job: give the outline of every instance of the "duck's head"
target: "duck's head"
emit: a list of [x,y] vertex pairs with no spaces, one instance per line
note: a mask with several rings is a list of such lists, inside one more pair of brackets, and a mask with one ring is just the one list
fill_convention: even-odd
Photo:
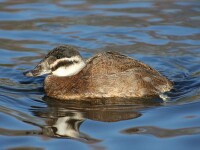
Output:
[[62,45],[55,48],[47,54],[45,58],[39,62],[39,63],[33,70],[25,72],[24,74],[27,76],[40,76],[46,74],[52,74],[56,76],[71,76],[76,74],[82,70],[85,65],[85,63],[79,52],[74,48],[70,46],[66,45]]

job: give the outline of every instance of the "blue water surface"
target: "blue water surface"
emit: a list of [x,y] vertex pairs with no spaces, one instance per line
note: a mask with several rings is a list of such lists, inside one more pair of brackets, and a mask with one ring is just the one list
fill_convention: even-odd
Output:
[[[198,0],[186,1],[175,0],[169,1],[110,0],[106,1],[79,0],[75,1],[71,0],[41,1],[36,0],[26,1],[21,0],[17,1],[5,0],[0,0],[0,100],[0,149],[18,150],[25,149],[33,150],[52,149],[81,149],[86,150],[90,149],[99,150],[127,150],[132,149],[143,150],[147,149],[162,150],[176,149],[187,150],[189,149],[196,150],[200,149],[200,60],[200,3]],[[88,58],[99,52],[110,50],[114,50],[144,62],[155,68],[165,76],[174,82],[174,89],[166,94],[169,98],[166,102],[155,101],[157,102],[149,101],[129,102],[91,104],[85,103],[60,102],[49,98],[44,95],[43,84],[44,77],[30,78],[24,76],[23,72],[33,68],[47,52],[60,44],[69,44],[77,47],[84,58]]]

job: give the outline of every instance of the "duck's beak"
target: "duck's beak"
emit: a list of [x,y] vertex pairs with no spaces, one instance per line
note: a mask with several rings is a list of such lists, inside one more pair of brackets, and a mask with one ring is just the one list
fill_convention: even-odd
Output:
[[23,72],[24,75],[28,77],[33,77],[34,76],[31,70],[29,71],[27,71]]
[[41,62],[32,70],[24,72],[24,75],[29,77],[33,77],[40,76],[42,75],[51,73],[51,69],[50,69],[48,64],[45,62],[43,61]]
[[48,71],[42,71],[35,69],[33,70],[27,71],[23,73],[25,76],[30,77],[34,77],[41,76],[46,74],[50,74],[52,72]]

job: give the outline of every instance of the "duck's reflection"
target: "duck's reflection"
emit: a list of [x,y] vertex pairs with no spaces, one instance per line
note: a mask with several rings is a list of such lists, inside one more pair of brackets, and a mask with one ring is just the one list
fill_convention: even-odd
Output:
[[[46,124],[47,125],[43,126],[42,134],[47,136],[54,137],[71,138],[89,143],[93,143],[101,141],[86,134],[80,131],[80,127],[86,119],[88,119],[106,122],[113,122],[137,118],[142,115],[137,111],[142,108],[154,105],[158,105],[158,103],[154,103],[148,104],[145,102],[146,105],[135,105],[135,100],[133,105],[133,101],[127,99],[126,104],[123,100],[112,100],[112,99],[104,101],[102,100],[96,100],[91,104],[90,102],[70,101],[66,101],[62,102],[48,97],[44,97],[44,101],[47,103],[48,107],[44,108],[34,108],[32,111],[35,115],[46,119]],[[116,101],[114,105],[112,101]],[[132,103],[132,104],[128,104],[128,101]]]
[[155,106],[159,105],[159,102],[145,101],[140,100],[140,104],[138,101],[132,100],[112,99],[100,100],[88,101],[81,102],[79,101],[66,101],[62,102],[57,100],[46,97],[43,98],[47,105],[48,106],[42,107],[31,106],[30,110],[34,115],[34,116],[15,110],[6,108],[1,106],[0,108],[1,112],[22,121],[23,122],[34,126],[39,128],[39,130],[11,130],[13,129],[0,128],[0,135],[13,136],[38,136],[45,137],[45,139],[49,137],[58,138],[70,138],[78,140],[87,143],[91,144],[100,142],[101,140],[90,136],[80,131],[80,128],[84,123],[87,119],[99,121],[104,122],[115,122],[123,120],[127,120],[137,118],[142,115],[138,112],[143,108]]
[[57,115],[56,113],[49,113],[48,115],[48,112],[36,112],[34,113],[38,115],[47,118],[46,124],[48,125],[43,126],[42,134],[49,137],[64,138],[70,138],[82,141],[88,143],[95,143],[100,141],[100,140],[93,138],[86,134],[79,131],[80,125],[84,122],[85,118],[83,114],[82,113],[69,110],[65,109],[66,110],[61,109],[53,110],[54,109],[49,109],[49,111],[57,111]]

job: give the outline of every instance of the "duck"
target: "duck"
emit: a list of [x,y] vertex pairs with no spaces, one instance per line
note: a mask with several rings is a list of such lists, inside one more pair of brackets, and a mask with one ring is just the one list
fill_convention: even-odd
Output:
[[155,69],[144,63],[131,57],[124,55],[114,51],[108,51],[99,53],[90,58],[85,60],[80,54],[76,48],[72,46],[68,45],[60,45],[49,52],[36,66],[33,70],[26,71],[23,75],[30,77],[35,77],[45,75],[47,75],[44,80],[44,90],[47,96],[53,98],[60,100],[79,100],[109,98],[140,98],[160,96],[164,93],[170,91],[173,87],[173,82],[168,79],[162,75]]

